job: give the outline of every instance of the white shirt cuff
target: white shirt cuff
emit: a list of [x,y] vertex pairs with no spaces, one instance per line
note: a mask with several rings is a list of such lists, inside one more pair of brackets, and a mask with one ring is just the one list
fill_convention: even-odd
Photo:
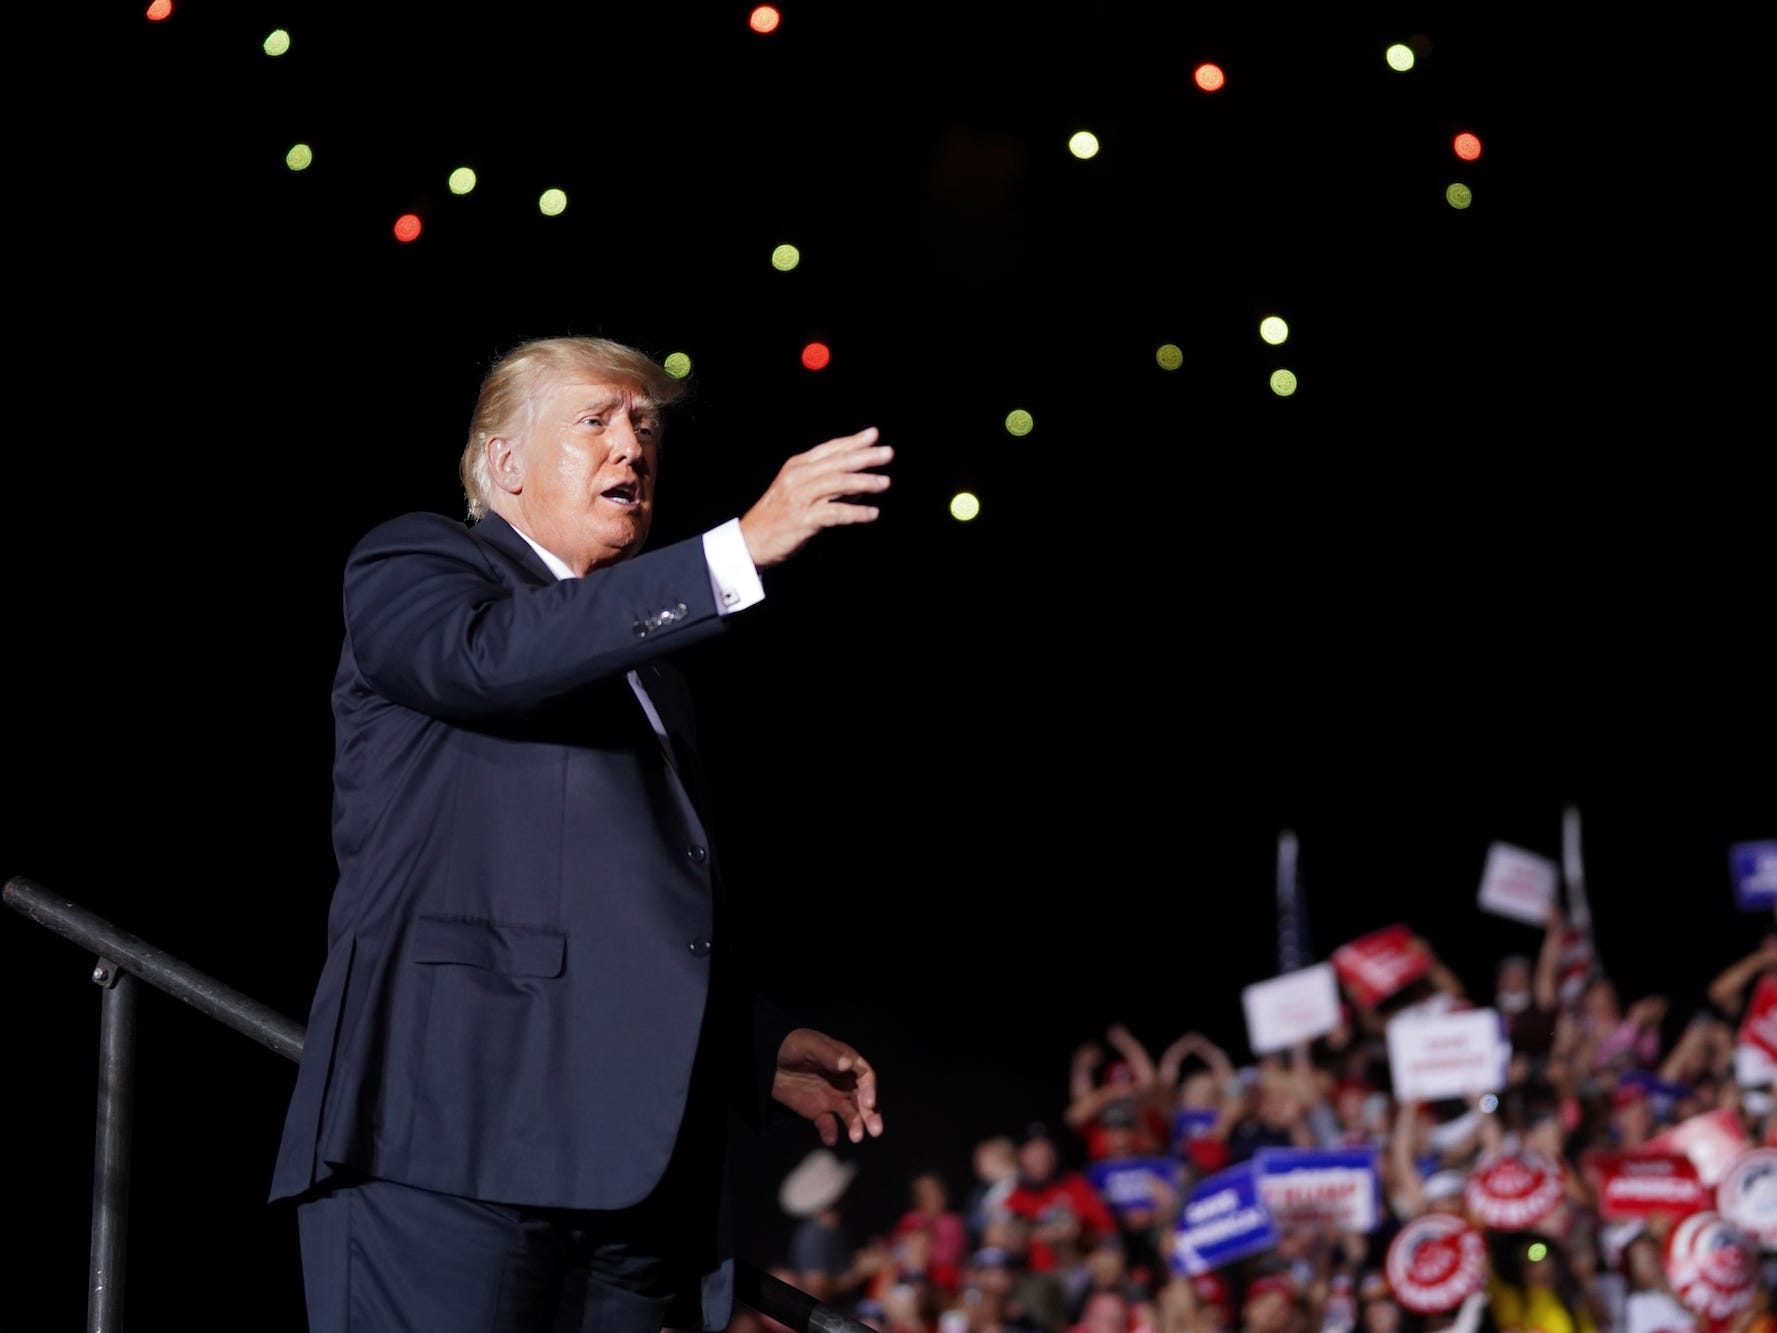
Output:
[[764,589],[747,548],[736,517],[703,535],[703,548],[719,613],[725,615],[751,606],[764,599]]

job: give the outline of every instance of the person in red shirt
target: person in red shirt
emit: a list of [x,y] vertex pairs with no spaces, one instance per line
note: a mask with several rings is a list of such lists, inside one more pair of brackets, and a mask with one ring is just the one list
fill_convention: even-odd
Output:
[[1070,1070],[1069,1099],[1063,1118],[1068,1127],[1083,1137],[1089,1162],[1105,1158],[1105,1114],[1113,1110],[1133,1119],[1137,1138],[1136,1151],[1146,1154],[1164,1151],[1168,1132],[1167,1116],[1163,1107],[1168,1095],[1159,1088],[1156,1066],[1146,1050],[1125,1025],[1115,1023],[1106,1031],[1106,1039],[1118,1058],[1107,1060],[1105,1048],[1091,1040],[1076,1048]]
[[1117,1234],[1117,1223],[1104,1201],[1082,1173],[1063,1167],[1057,1149],[1045,1126],[1031,1125],[1019,1150],[1019,1179],[1002,1205],[1009,1214],[1029,1220],[1031,1227],[1027,1260],[1031,1272],[1053,1271],[1057,1264],[1057,1250],[1071,1241],[1081,1250],[1089,1250],[1100,1238]]
[[945,1297],[958,1290],[963,1266],[969,1254],[969,1234],[963,1216],[950,1208],[948,1189],[942,1176],[936,1171],[927,1170],[915,1175],[910,1183],[910,1208],[899,1218],[890,1234],[890,1245],[897,1248],[910,1236],[918,1235],[926,1240],[924,1272],[928,1281]]

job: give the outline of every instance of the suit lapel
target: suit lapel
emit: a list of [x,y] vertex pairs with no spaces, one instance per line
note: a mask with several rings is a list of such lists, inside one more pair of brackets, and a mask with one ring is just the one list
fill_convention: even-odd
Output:
[[680,672],[669,663],[657,660],[645,664],[637,670],[639,677],[660,718],[670,743],[675,770],[694,807],[703,809],[702,787],[697,747],[691,721],[693,715],[687,686]]
[[[692,712],[688,689],[682,675],[670,665],[656,659],[637,668],[638,676],[665,729],[673,758],[666,766],[677,777],[694,812],[703,810],[702,785],[691,722]],[[492,512],[472,526],[472,533],[521,569],[531,582],[543,587],[558,579],[527,542],[507,521]],[[625,700],[626,715],[638,728],[638,744],[644,734],[646,744],[659,754],[660,746],[646,712],[626,678],[613,682],[613,692],[620,690]]]

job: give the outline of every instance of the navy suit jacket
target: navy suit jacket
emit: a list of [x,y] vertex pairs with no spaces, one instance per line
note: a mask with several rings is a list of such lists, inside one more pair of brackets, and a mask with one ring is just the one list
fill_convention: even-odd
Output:
[[[682,1117],[701,1035],[721,1044],[725,1085],[747,1121],[763,1124],[777,1045],[788,1025],[755,1004],[729,956],[728,905],[696,791],[697,743],[684,680],[662,656],[723,631],[700,538],[665,546],[578,579],[558,580],[508,523],[493,515],[472,526],[435,514],[410,514],[375,527],[348,556],[344,579],[345,639],[332,691],[336,733],[333,830],[339,877],[329,911],[326,952],[274,1173],[272,1199],[303,1195],[340,1166],[444,1193],[521,1205],[610,1210],[639,1202],[663,1175]],[[637,669],[670,737],[671,763],[625,676]]]

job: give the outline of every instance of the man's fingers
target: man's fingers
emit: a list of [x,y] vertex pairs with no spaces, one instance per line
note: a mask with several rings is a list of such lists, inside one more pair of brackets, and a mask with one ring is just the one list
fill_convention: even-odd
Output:
[[851,434],[834,438],[814,447],[807,451],[807,457],[822,457],[847,450],[876,445],[880,435],[879,428],[871,426]]

